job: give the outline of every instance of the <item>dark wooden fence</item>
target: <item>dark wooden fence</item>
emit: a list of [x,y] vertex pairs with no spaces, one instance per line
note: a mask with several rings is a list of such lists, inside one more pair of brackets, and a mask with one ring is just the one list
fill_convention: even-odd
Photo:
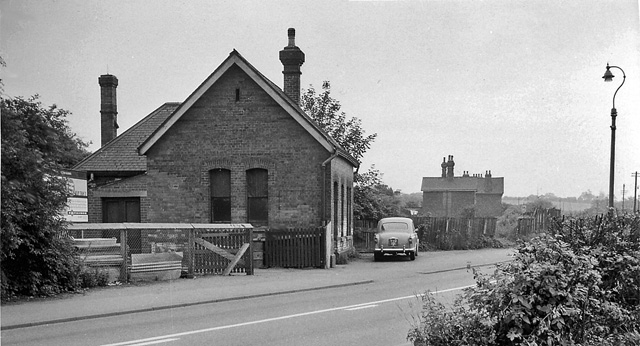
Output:
[[316,227],[312,228],[271,229],[265,233],[264,259],[266,267],[303,268],[306,267],[325,267],[326,243],[326,232],[325,227]]
[[[429,248],[446,250],[453,249],[466,249],[480,247],[484,238],[492,238],[495,233],[497,219],[492,217],[486,218],[457,218],[435,217],[411,217],[418,232],[420,243]],[[355,220],[356,231],[354,233],[354,245],[358,251],[364,252],[373,250],[375,245],[373,241],[376,229],[377,220]]]
[[553,222],[553,219],[561,217],[561,210],[554,208],[548,209],[537,209],[531,212],[526,213],[526,214],[518,219],[516,231],[517,236],[522,237],[541,232],[548,231]]
[[418,223],[414,220],[419,228],[418,234],[421,242],[424,242],[428,247],[432,248],[445,250],[456,249],[466,249],[483,247],[483,238],[492,238],[495,233],[497,218],[455,218],[437,217],[435,218],[417,218]]

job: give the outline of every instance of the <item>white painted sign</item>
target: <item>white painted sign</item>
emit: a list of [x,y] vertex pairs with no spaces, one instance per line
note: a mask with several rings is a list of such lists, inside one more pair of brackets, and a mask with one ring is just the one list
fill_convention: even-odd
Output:
[[67,179],[69,188],[71,195],[67,200],[67,205],[64,209],[64,216],[67,222],[88,222],[88,214],[87,181],[85,172],[68,170],[63,171],[61,171],[61,175]]

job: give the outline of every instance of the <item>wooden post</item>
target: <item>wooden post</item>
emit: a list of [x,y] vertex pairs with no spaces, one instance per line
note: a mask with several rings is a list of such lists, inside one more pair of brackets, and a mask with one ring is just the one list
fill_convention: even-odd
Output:
[[122,264],[120,270],[120,278],[121,282],[127,282],[128,278],[128,274],[127,271],[128,267],[127,265],[128,261],[127,240],[127,229],[120,229],[120,246],[121,250]]
[[254,270],[253,259],[254,253],[253,232],[253,228],[249,228],[247,231],[247,238],[246,242],[250,243],[249,244],[249,253],[246,257],[245,263],[249,262],[246,268],[247,275],[254,275]]
[[195,248],[194,236],[195,228],[194,230],[193,228],[188,230],[188,251],[189,249],[188,258],[188,273],[189,277],[193,277],[194,276]]
[[326,269],[330,269],[331,263],[331,230],[332,226],[330,221],[329,221],[324,230],[324,264],[324,268]]

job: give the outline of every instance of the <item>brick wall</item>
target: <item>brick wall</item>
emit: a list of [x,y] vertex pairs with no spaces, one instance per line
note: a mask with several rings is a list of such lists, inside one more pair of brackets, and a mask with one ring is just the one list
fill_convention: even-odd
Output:
[[502,213],[502,199],[500,194],[476,194],[476,217],[499,217]]
[[[332,213],[337,212],[339,223],[338,228],[341,236],[347,236],[352,234],[352,229],[353,221],[350,214],[347,210],[349,206],[353,207],[353,193],[351,192],[349,197],[348,189],[353,187],[353,168],[345,159],[338,157],[331,162],[331,172],[332,176],[331,181],[338,183],[338,198],[340,202],[338,210],[331,210]],[[331,208],[333,208],[335,204],[331,203]],[[334,196],[332,195],[331,200],[333,201]],[[333,189],[331,189],[331,193],[333,194]]]
[[445,215],[446,211],[445,206],[443,192],[423,192],[423,201],[422,206],[423,210],[423,214],[427,215],[436,216]]
[[[232,222],[246,222],[246,169],[263,168],[268,170],[269,227],[321,225],[322,221],[322,162],[331,155],[314,138],[241,70],[233,66],[185,113],[147,153],[148,165],[148,195],[150,206],[147,222],[190,222],[203,223],[210,222],[210,209],[208,171],[217,167],[231,170],[231,188]],[[238,89],[239,100],[235,101]]]
[[476,193],[472,191],[449,191],[450,199],[449,212],[446,216],[453,217],[460,217],[465,208],[473,207],[475,204],[475,199]]
[[462,211],[466,208],[474,205],[475,201],[475,192],[471,191],[446,191],[444,192],[423,192],[423,213],[435,217],[458,217]]

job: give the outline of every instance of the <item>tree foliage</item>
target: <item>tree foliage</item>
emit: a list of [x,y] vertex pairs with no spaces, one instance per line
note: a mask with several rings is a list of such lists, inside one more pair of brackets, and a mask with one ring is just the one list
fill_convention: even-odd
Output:
[[407,336],[418,345],[640,345],[640,216],[625,215],[613,217],[570,220],[555,225],[551,235],[543,235],[519,246],[514,261],[500,266],[491,276],[476,273],[476,286],[469,289],[456,301],[452,310],[447,309],[430,295],[425,295],[418,325]]
[[303,110],[326,132],[339,143],[341,147],[351,154],[360,163],[364,154],[370,147],[377,136],[377,133],[366,135],[359,118],[353,117],[348,119],[345,113],[340,111],[341,107],[340,103],[331,96],[330,81],[324,81],[322,87],[323,92],[319,93],[311,86],[307,90],[303,90],[300,105]]
[[77,285],[77,267],[71,245],[59,236],[65,225],[60,213],[65,204],[68,192],[68,181],[55,175],[62,168],[69,167],[86,155],[87,144],[78,139],[70,130],[65,119],[69,112],[53,106],[45,109],[35,96],[28,99],[19,98],[2,100],[1,107],[2,132],[1,215],[2,226],[1,231],[2,252],[1,257],[2,283],[2,297],[6,298],[15,294],[35,295],[56,293],[62,290],[73,288]]
[[[360,163],[363,156],[377,137],[376,133],[367,135],[362,127],[360,119],[355,117],[347,118],[346,114],[340,111],[341,107],[340,103],[331,96],[330,82],[324,81],[322,87],[322,92],[318,93],[312,86],[302,92],[300,107],[328,134],[337,141],[340,146],[348,152]],[[354,218],[359,219],[378,219],[388,216],[397,216],[403,213],[400,206],[401,202],[397,197],[398,193],[382,182],[382,173],[373,166],[364,174],[356,171],[354,178]]]
[[398,197],[400,191],[396,191],[382,182],[382,173],[372,165],[367,172],[356,174],[354,185],[354,217],[361,220],[368,219],[378,220],[385,217],[394,216],[398,216],[406,214]]

